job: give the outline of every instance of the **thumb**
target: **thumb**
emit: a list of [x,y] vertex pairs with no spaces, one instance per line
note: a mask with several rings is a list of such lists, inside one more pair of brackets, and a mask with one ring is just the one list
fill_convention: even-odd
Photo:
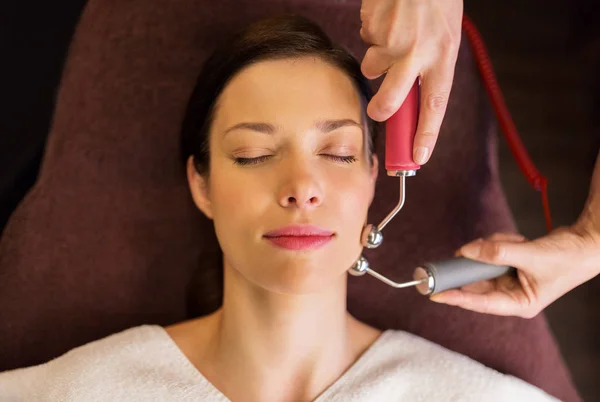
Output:
[[479,239],[465,245],[459,250],[460,254],[467,258],[497,265],[506,265],[526,271],[531,266],[539,251],[534,248],[529,241],[523,241],[497,240],[493,238],[487,239]]

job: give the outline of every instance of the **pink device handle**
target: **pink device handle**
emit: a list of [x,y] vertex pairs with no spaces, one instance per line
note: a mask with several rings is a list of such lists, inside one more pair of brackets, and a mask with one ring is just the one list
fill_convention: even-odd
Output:
[[386,121],[386,135],[385,166],[387,171],[402,171],[417,170],[421,167],[413,161],[413,143],[417,125],[419,100],[419,84],[417,79],[408,94],[400,109]]

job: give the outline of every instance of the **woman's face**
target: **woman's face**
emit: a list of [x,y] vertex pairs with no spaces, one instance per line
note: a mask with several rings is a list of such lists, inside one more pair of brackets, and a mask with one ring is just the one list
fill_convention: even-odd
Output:
[[221,94],[210,134],[210,172],[204,177],[196,173],[190,160],[188,164],[188,177],[196,204],[214,223],[217,237],[223,252],[225,264],[256,285],[277,293],[294,294],[312,293],[346,279],[345,273],[361,252],[360,236],[374,192],[378,160],[369,161],[360,98],[350,79],[343,72],[319,59],[307,58],[266,61],[249,66],[234,77]]

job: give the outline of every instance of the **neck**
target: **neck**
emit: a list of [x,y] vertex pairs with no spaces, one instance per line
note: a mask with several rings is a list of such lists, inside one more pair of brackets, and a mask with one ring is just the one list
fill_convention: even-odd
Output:
[[209,360],[213,362],[207,374],[214,378],[207,378],[224,393],[230,397],[239,393],[243,400],[313,400],[346,371],[349,367],[379,335],[379,331],[358,322],[346,312],[346,278],[341,276],[339,282],[319,293],[304,295],[286,295],[267,291],[252,284],[234,270],[225,266],[224,304],[216,315],[212,339],[213,346]]

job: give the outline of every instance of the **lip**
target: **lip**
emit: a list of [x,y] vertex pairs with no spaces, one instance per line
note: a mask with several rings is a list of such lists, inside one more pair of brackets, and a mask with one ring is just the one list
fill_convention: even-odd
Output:
[[321,247],[325,245],[333,239],[334,232],[312,225],[291,225],[268,232],[264,236],[269,242],[278,247],[290,250],[313,250]]
[[295,237],[308,236],[319,236],[328,237],[332,236],[334,232],[324,229],[314,225],[290,225],[269,232],[264,235],[266,237],[274,237],[291,236]]

